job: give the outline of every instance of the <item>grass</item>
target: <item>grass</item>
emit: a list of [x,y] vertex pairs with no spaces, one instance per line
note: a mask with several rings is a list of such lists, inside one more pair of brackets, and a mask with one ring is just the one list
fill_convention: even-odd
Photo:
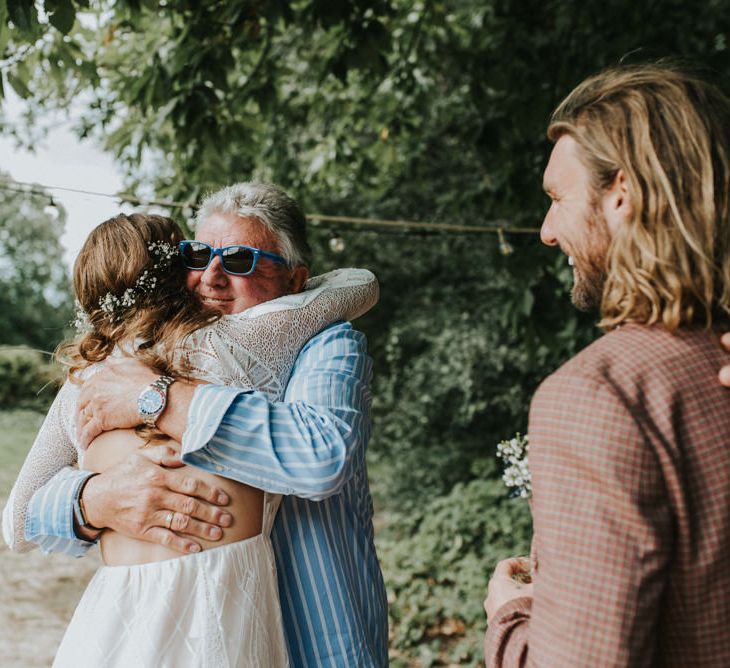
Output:
[[7,496],[39,429],[45,415],[36,411],[25,409],[13,409],[9,410],[0,410],[0,496]]

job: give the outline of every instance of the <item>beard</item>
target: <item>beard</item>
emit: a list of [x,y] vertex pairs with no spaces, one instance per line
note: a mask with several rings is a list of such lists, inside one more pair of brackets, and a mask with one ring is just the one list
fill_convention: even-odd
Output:
[[574,283],[571,293],[571,301],[577,309],[587,312],[599,310],[602,302],[604,289],[607,278],[607,257],[611,239],[606,219],[596,204],[591,209],[586,227],[587,231],[585,244],[582,248],[574,247],[571,254],[574,264]]

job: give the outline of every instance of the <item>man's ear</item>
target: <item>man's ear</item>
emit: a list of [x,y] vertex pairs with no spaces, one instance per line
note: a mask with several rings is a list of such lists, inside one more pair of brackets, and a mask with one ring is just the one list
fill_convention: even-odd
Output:
[[610,231],[613,236],[620,225],[629,220],[633,212],[633,208],[629,189],[629,185],[623,170],[619,169],[615,177],[612,185],[605,192],[602,199],[602,206],[604,215]]
[[303,289],[305,284],[309,277],[309,271],[307,267],[301,265],[293,268],[291,271],[289,283],[289,294],[300,293]]

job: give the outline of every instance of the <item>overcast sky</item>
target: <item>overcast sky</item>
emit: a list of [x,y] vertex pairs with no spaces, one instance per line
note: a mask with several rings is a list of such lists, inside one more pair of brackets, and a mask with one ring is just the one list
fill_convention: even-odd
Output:
[[[114,164],[113,159],[87,140],[79,141],[70,128],[71,122],[57,126],[33,152],[18,150],[11,139],[0,136],[0,170],[8,173],[17,181],[32,182],[49,186],[58,186],[107,193],[119,192],[122,188],[122,179]],[[54,200],[63,205],[67,212],[66,228],[61,238],[65,251],[65,261],[70,266],[89,232],[96,225],[122,210],[129,211],[131,207],[121,207],[118,200],[51,190]],[[6,86],[7,99],[3,102],[3,114],[11,119],[19,111],[19,101]]]

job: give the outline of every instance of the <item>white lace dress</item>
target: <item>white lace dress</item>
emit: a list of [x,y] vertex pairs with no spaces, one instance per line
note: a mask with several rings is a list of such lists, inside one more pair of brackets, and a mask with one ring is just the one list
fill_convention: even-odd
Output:
[[[96,573],[83,595],[57,653],[53,666],[94,667],[217,667],[240,666],[273,667],[288,666],[270,534],[281,497],[265,493],[262,533],[252,538],[168,560],[132,566],[104,566]],[[194,377],[213,383],[256,389],[280,399],[299,350],[308,339],[333,321],[355,319],[378,302],[377,279],[367,270],[343,269],[310,279],[304,292],[266,302],[190,334],[177,353],[188,361]],[[3,512],[3,535],[10,548],[24,552],[36,546],[25,540],[24,530],[27,507],[33,494],[63,467],[80,463],[83,455],[77,443],[74,422],[79,386],[67,381],[59,392],[26,459]],[[93,375],[100,365],[85,371]]]

